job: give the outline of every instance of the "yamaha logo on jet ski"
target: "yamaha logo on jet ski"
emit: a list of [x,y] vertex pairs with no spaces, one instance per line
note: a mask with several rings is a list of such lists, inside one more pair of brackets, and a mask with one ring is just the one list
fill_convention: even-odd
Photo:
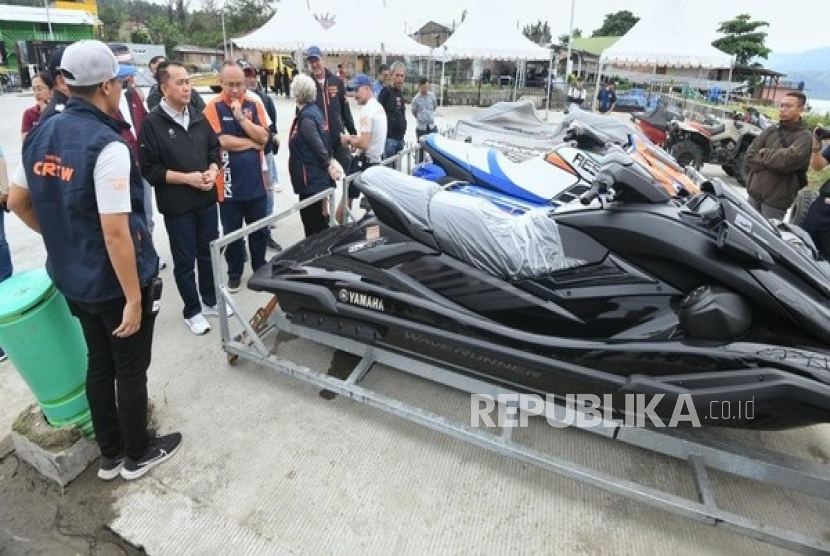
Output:
[[338,298],[341,302],[381,312],[385,312],[384,302],[382,298],[363,293],[350,291],[344,288],[338,292]]

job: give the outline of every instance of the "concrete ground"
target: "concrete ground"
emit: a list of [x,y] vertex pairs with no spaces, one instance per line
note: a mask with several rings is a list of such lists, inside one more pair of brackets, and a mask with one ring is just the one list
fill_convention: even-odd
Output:
[[[660,511],[461,442],[343,398],[330,396],[247,361],[229,367],[219,341],[218,326],[204,337],[193,337],[183,322],[170,268],[161,272],[167,286],[157,325],[149,385],[161,431],[181,430],[185,440],[178,455],[139,481],[99,483],[91,470],[63,493],[73,514],[91,516],[93,528],[113,531],[126,553],[140,547],[152,554],[286,553],[391,554],[395,553],[660,554],[781,554],[780,549]],[[522,441],[540,450],[570,458],[585,465],[682,496],[697,498],[686,464],[575,430],[555,430],[537,423],[518,432]],[[830,503],[714,472],[719,505],[774,524],[830,541]],[[367,385],[463,421],[469,416],[469,396],[383,367],[368,376]],[[66,539],[54,520],[8,519],[0,511],[0,554],[94,550],[95,543]],[[829,464],[830,460],[830,425],[792,431],[760,433],[726,433],[747,442]],[[281,335],[271,340],[279,354],[322,373],[339,374],[355,360],[328,347]],[[0,465],[0,495],[34,515],[46,498],[54,505],[56,496],[29,475],[12,473],[6,463]],[[12,174],[20,161],[19,126],[21,111],[32,103],[27,96],[0,96],[0,140]],[[7,434],[12,420],[33,398],[9,362],[0,365],[0,440]],[[41,240],[11,215],[5,222],[16,272],[43,266],[45,257]],[[299,216],[293,215],[273,231],[277,241],[287,246],[303,237]],[[276,196],[278,209],[297,202],[287,180],[287,149],[284,145],[277,157],[284,190]],[[267,301],[267,296],[243,290],[235,298],[249,314]],[[284,139],[293,114],[293,103],[278,99],[279,128]],[[466,107],[441,109],[439,125],[448,125],[476,109]],[[162,257],[171,261],[163,221],[158,220],[155,240]],[[26,483],[19,489],[8,487],[16,481]]]

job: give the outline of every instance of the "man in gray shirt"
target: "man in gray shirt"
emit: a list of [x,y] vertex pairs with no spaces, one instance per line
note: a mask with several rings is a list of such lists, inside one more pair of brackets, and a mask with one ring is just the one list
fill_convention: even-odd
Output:
[[[419,81],[419,93],[412,98],[411,105],[411,112],[415,117],[417,122],[416,129],[416,137],[419,141],[422,136],[437,131],[437,127],[434,122],[434,114],[437,107],[437,101],[435,95],[429,89],[428,81],[425,77],[421,77]],[[423,150],[419,154],[419,162],[423,161]]]

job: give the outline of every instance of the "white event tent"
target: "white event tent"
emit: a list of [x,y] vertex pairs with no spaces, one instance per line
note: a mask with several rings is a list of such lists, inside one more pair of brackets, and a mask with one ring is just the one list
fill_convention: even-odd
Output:
[[397,21],[382,4],[380,0],[373,0],[362,5],[361,11],[344,2],[343,9],[336,15],[334,25],[325,32],[316,44],[326,52],[334,52],[372,55],[431,56],[431,48],[416,41],[404,33],[404,20]]
[[604,65],[623,66],[717,69],[730,69],[729,82],[734,65],[734,57],[719,50],[710,44],[717,37],[715,28],[708,31],[690,23],[693,19],[688,12],[687,3],[682,0],[664,0],[653,12],[643,16],[631,29],[612,46],[601,53],[596,83],[600,83]]
[[242,37],[232,38],[233,44],[240,48],[247,49],[292,52],[301,51],[320,40],[325,31],[314,17],[305,0],[281,0],[277,5],[277,11],[263,26]]
[[511,19],[502,5],[491,0],[480,0],[471,7],[466,18],[439,49],[443,58],[456,59],[523,60],[548,60],[551,54],[550,50],[536,44],[526,37],[518,27],[515,18]]

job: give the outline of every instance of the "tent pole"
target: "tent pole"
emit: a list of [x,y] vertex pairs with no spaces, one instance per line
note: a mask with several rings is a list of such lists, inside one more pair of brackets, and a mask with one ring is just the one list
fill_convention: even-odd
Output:
[[518,85],[519,77],[519,72],[521,61],[517,59],[516,67],[516,71],[514,81],[513,96],[512,100],[515,101],[517,100]]
[[550,50],[550,57],[548,73],[546,88],[546,94],[545,115],[544,117],[545,121],[548,121],[548,115],[550,106],[551,96],[551,87],[553,79],[553,71],[554,51],[552,47]]

